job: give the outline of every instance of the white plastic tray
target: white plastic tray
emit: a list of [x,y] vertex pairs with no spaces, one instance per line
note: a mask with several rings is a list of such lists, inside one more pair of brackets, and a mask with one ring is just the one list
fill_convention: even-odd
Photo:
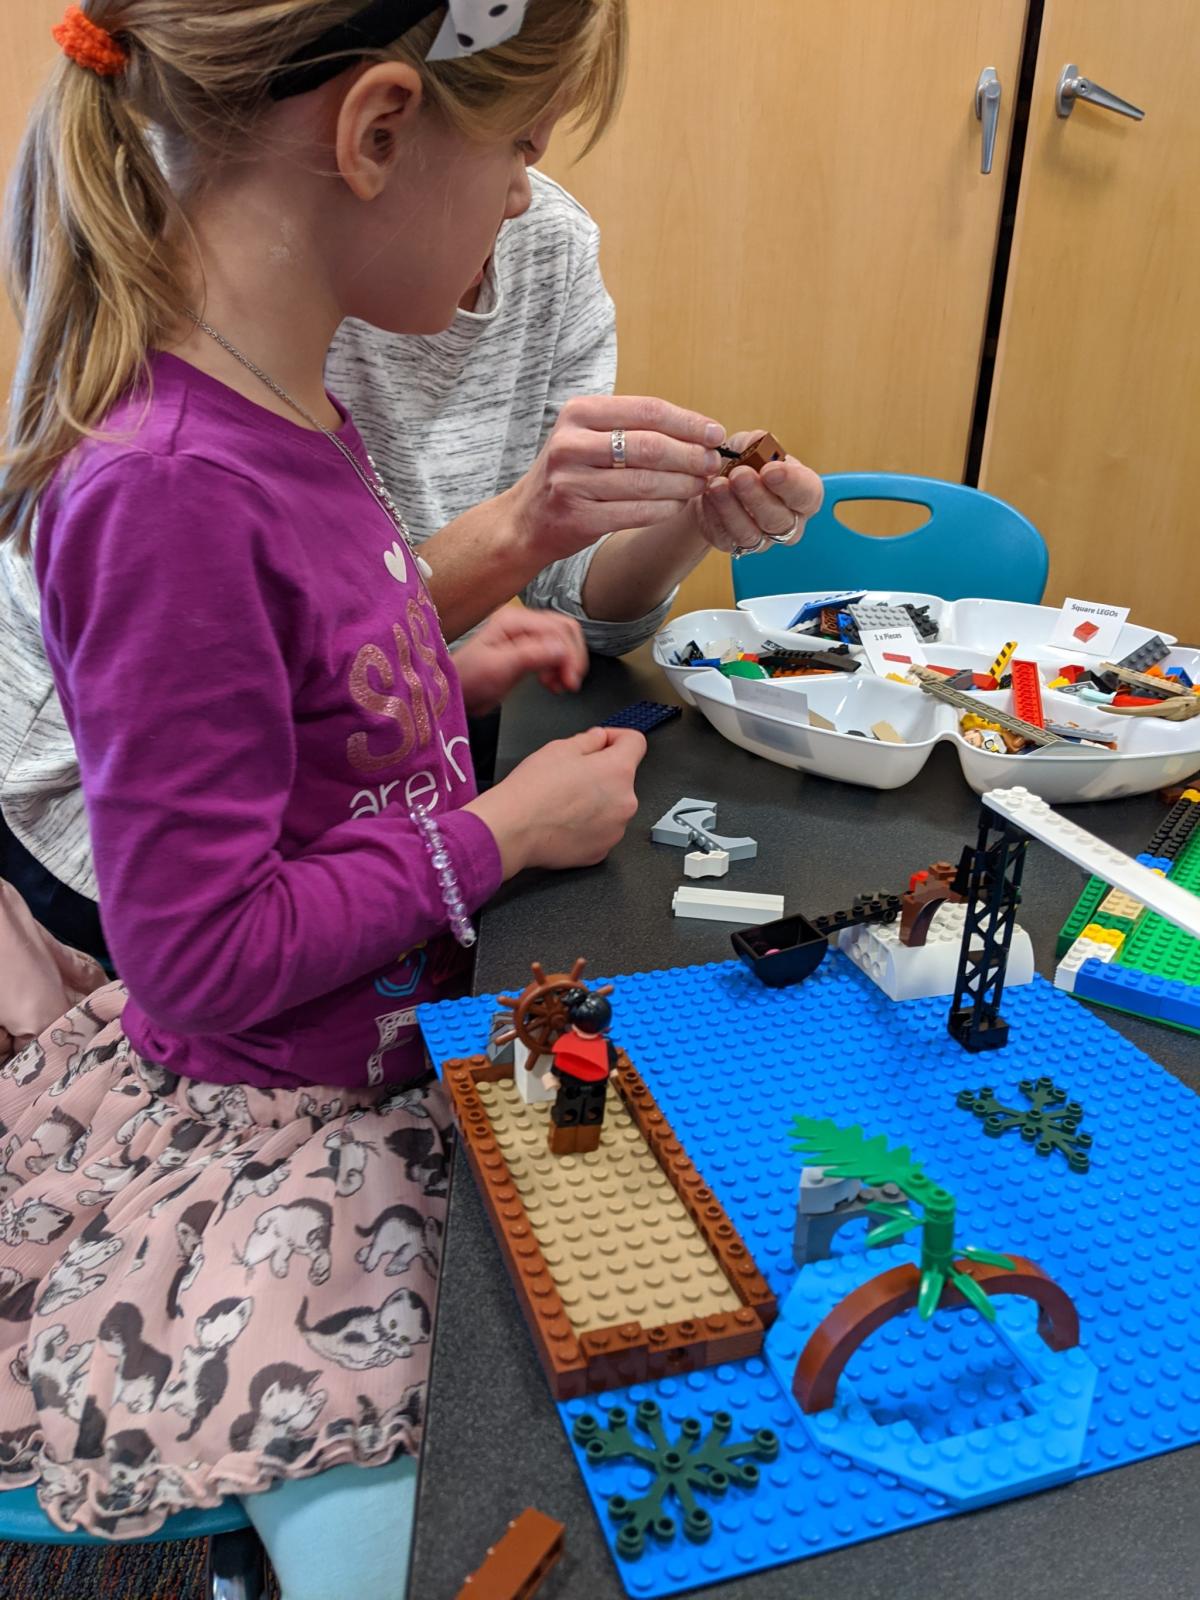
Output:
[[[976,792],[1021,785],[1051,803],[1123,797],[1180,782],[1200,769],[1200,717],[1181,723],[1109,714],[1044,686],[1067,660],[1087,663],[1094,658],[1050,646],[1057,609],[975,599],[946,602],[924,594],[879,591],[867,595],[872,602],[926,604],[939,623],[939,639],[924,647],[929,661],[985,672],[1004,641],[1017,639],[1019,658],[1037,660],[1043,675],[1043,701],[1047,720],[1087,725],[1118,741],[1118,751],[1057,744],[1019,755],[995,755],[968,744],[959,731],[959,711],[910,686],[870,675],[865,667],[855,674],[776,680],[781,706],[749,707],[738,703],[732,681],[716,670],[674,666],[668,657],[694,639],[703,651],[730,639],[751,653],[769,639],[787,648],[820,649],[824,643],[783,628],[811,595],[764,596],[732,610],[699,611],[671,621],[655,640],[654,657],[684,701],[696,707],[732,743],[785,766],[873,788],[890,789],[905,785],[923,768],[934,745],[947,739],[955,746],[965,778]],[[1115,648],[1118,658],[1150,639],[1155,630],[1126,624]],[[1200,683],[1200,650],[1174,648],[1165,665],[1180,665]],[[893,744],[870,738],[870,728],[879,721],[888,721],[905,743]],[[1009,691],[975,694],[982,716],[989,704],[1009,709]],[[810,726],[801,704],[837,725],[838,732]],[[796,715],[788,712],[786,695],[799,696]]]

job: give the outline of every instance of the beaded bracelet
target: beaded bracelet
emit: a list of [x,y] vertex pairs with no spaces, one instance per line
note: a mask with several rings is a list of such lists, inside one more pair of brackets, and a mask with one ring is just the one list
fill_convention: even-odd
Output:
[[459,881],[437,822],[424,806],[415,806],[409,813],[410,819],[418,829],[435,871],[440,891],[449,919],[451,932],[461,947],[470,948],[476,941],[477,935],[468,918],[466,905],[462,897]]

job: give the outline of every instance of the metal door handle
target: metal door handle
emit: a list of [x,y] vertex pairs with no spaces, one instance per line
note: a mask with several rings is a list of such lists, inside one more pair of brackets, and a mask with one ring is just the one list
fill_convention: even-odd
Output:
[[986,175],[992,172],[1001,100],[1001,87],[996,70],[989,66],[980,74],[975,91],[975,114],[982,124],[982,145],[981,172]]
[[1063,118],[1070,117],[1076,100],[1081,100],[1135,120],[1143,120],[1145,115],[1143,110],[1096,84],[1091,80],[1079,74],[1076,64],[1069,64],[1064,67],[1057,84],[1056,97],[1056,107],[1058,115]]

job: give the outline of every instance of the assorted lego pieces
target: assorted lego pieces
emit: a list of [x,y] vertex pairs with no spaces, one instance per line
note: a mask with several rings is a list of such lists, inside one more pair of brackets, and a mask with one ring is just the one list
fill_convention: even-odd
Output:
[[[1022,1085],[1044,1075],[1047,1038],[1072,1066],[1071,1085],[1097,1134],[1088,1174],[1077,1177],[1059,1160],[1035,1161],[1020,1135],[981,1140],[978,1122],[955,1108],[963,1058],[946,1032],[944,999],[894,1006],[835,952],[805,983],[789,991],[769,990],[737,963],[617,978],[613,997],[622,1044],[644,1064],[659,1108],[783,1302],[762,1355],[628,1389],[566,1400],[559,1409],[569,1438],[585,1412],[605,1434],[615,1408],[631,1419],[643,1399],[658,1403],[666,1444],[679,1446],[685,1419],[729,1415],[729,1439],[751,1439],[764,1427],[779,1437],[779,1452],[752,1489],[729,1482],[707,1542],[659,1542],[649,1528],[637,1559],[615,1554],[622,1525],[608,1515],[613,1494],[635,1504],[653,1488],[647,1465],[627,1455],[589,1463],[582,1443],[573,1448],[630,1594],[662,1596],[783,1563],[1195,1441],[1190,1368],[1171,1353],[1186,1346],[1200,1303],[1192,1257],[1200,1229],[1200,1202],[1178,1184],[1145,1185],[1147,1168],[1170,1172],[1179,1147],[1200,1143],[1200,1101],[1100,1021],[1038,979],[1005,993],[1010,1038],[992,1085],[999,1104],[1018,1107]],[[907,1204],[897,1192],[808,1170],[806,1265],[796,1274],[796,1195],[805,1157],[788,1151],[788,1122],[796,1110],[841,1127],[869,1120],[888,1129],[884,1146],[937,1147],[937,1183],[957,1196],[957,1236],[1003,1247],[1008,1261],[1025,1255],[1072,1288],[1083,1334],[1080,1348],[1048,1349],[1017,1268],[995,1272],[1021,1293],[1000,1294],[985,1280],[996,1321],[941,1308],[925,1323],[897,1320],[846,1360],[831,1407],[803,1416],[790,1391],[797,1362],[813,1331],[868,1278],[915,1262],[903,1245],[856,1246],[849,1215],[821,1241],[822,1218],[859,1201]],[[420,1009],[433,1058],[467,1054],[485,1034],[496,1003],[487,997]],[[1118,1256],[1137,1280],[1171,1285],[1149,1301],[1113,1296],[1112,1262]],[[601,1151],[553,1163],[559,1175],[600,1162]],[[940,908],[928,933],[963,911],[952,902]],[[1104,1134],[1137,1126],[1137,1139]],[[1064,1328],[1055,1304],[1048,1326]],[[966,1259],[952,1242],[951,1265]]]
[[[1200,1032],[1200,932],[1185,930],[1147,904],[1146,896],[1126,885],[1114,887],[1108,870],[1098,870],[1090,879],[1060,934],[1055,985],[1081,998],[1178,1028]],[[1200,920],[1200,787],[1180,793],[1137,863],[1175,892],[1190,898]]]

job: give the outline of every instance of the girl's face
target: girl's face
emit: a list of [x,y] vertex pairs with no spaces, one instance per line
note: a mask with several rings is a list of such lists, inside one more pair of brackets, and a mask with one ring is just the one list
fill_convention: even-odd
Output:
[[469,141],[447,127],[439,115],[426,107],[409,108],[400,127],[373,126],[369,132],[372,150],[388,162],[386,179],[372,199],[356,202],[337,260],[337,290],[345,313],[393,333],[428,334],[448,328],[465,293],[480,282],[503,221],[523,215],[532,200],[527,167],[542,156],[555,123],[551,115],[518,136],[481,143]]

